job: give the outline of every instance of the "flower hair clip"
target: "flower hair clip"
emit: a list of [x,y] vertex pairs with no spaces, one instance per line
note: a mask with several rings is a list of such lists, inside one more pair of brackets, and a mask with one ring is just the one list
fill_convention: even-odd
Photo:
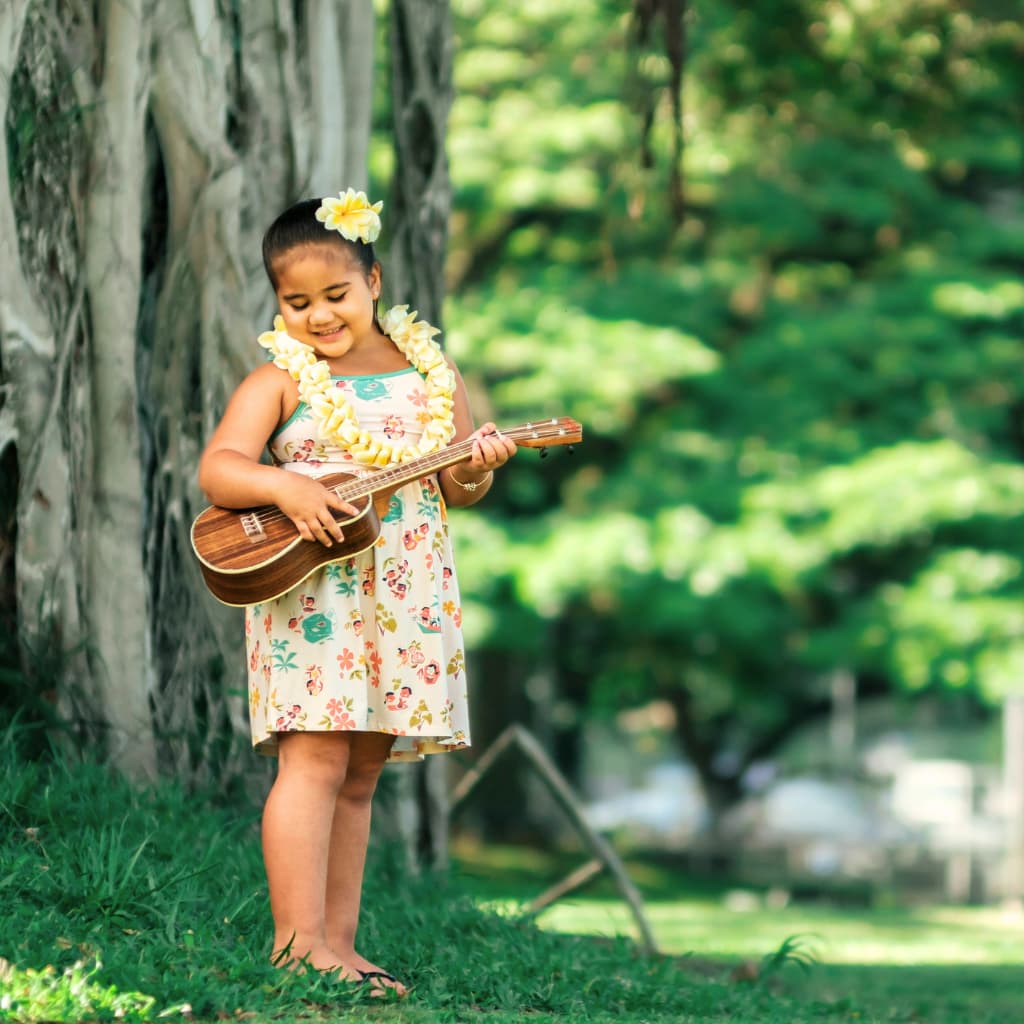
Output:
[[323,223],[326,229],[338,231],[343,237],[350,241],[360,240],[366,243],[371,243],[377,239],[381,229],[380,212],[383,206],[382,200],[371,204],[364,192],[349,188],[336,198],[325,196],[315,214],[316,218]]

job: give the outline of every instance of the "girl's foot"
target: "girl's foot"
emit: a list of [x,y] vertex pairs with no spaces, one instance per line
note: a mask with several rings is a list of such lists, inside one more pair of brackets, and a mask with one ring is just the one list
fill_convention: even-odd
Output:
[[392,994],[398,997],[406,996],[407,989],[399,980],[386,971],[374,970],[359,970],[362,982],[370,987],[370,995],[376,997],[381,997]]
[[359,973],[367,983],[371,983],[375,987],[381,987],[394,990],[395,994],[401,997],[407,993],[407,988],[393,975],[378,965],[371,962],[355,951],[354,955],[347,960]]
[[357,954],[351,959],[346,961],[329,946],[311,948],[303,956],[298,956],[287,948],[271,956],[273,966],[303,974],[308,967],[325,975],[332,974],[337,981],[366,985],[372,997],[382,997],[393,993],[400,997],[406,994],[407,988],[392,975]]
[[313,946],[301,954],[296,953],[293,946],[288,946],[272,954],[271,962],[275,967],[291,971],[301,975],[309,968],[322,974],[336,973],[339,980],[362,982],[362,972],[352,964],[344,962],[343,958],[328,946]]

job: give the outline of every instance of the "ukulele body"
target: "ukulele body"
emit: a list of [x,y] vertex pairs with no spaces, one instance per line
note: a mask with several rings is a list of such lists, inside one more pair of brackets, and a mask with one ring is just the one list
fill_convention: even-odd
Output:
[[[250,509],[228,509],[212,506],[204,510],[192,524],[192,542],[205,581],[212,594],[225,604],[243,606],[274,599],[291,589],[325,564],[346,559],[370,548],[379,537],[381,526],[379,506],[389,503],[390,495],[379,492],[375,495],[365,495],[348,501],[359,510],[356,516],[334,513],[344,532],[343,542],[327,547],[319,542],[303,540],[292,522],[275,506],[262,506]],[[331,489],[359,479],[345,472],[316,477],[318,481]]]

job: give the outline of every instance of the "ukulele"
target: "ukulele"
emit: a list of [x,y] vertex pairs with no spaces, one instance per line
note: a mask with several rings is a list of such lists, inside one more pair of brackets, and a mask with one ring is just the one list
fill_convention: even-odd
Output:
[[[358,510],[356,514],[332,513],[344,530],[344,541],[329,548],[317,541],[304,541],[293,523],[280,509],[271,505],[244,509],[206,508],[193,520],[191,542],[208,590],[221,602],[237,607],[273,600],[295,587],[323,565],[347,559],[372,547],[381,532],[381,514],[386,514],[391,495],[403,485],[472,459],[473,439],[467,439],[433,453],[362,476],[342,472],[323,475],[315,479]],[[581,424],[565,417],[503,429],[501,433],[522,447],[545,448],[556,445],[571,445],[582,440]]]

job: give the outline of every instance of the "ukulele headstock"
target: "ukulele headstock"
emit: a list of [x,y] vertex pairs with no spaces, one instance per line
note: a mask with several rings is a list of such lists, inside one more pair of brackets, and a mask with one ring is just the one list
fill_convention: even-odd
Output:
[[515,428],[501,431],[519,446],[524,447],[541,448],[542,456],[548,447],[558,445],[573,445],[582,441],[582,424],[568,417],[561,417],[543,421],[527,423]]

